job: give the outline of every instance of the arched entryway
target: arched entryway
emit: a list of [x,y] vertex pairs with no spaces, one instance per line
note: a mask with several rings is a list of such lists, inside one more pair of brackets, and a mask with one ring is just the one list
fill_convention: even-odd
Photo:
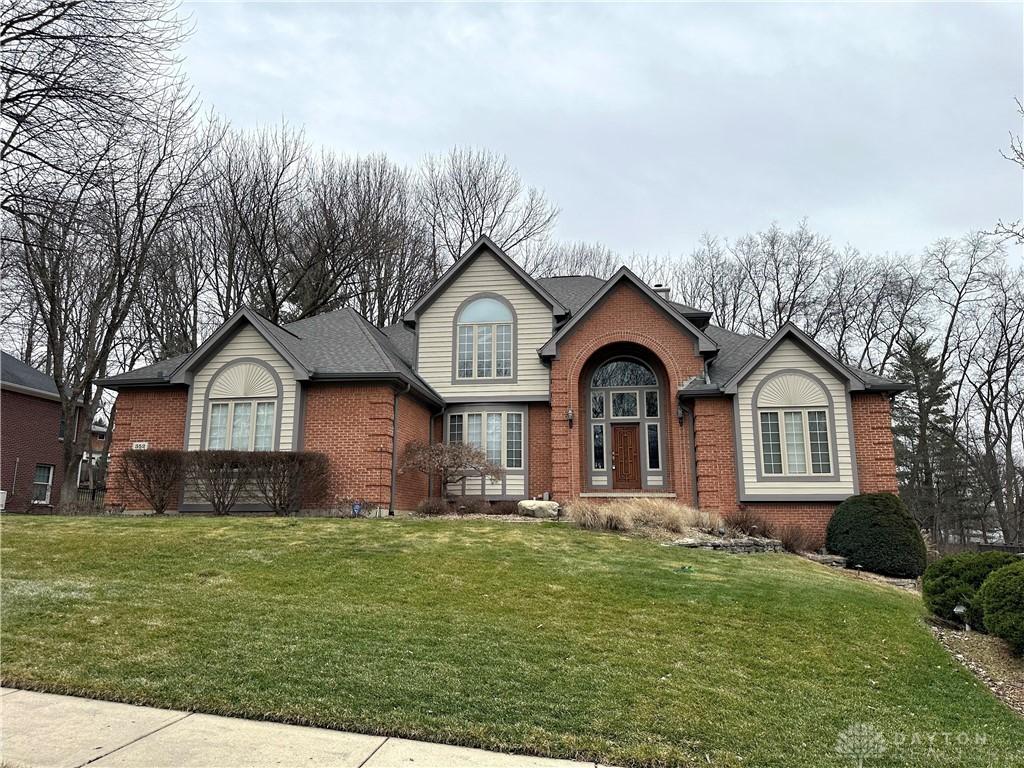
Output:
[[581,435],[581,475],[588,491],[622,493],[665,492],[671,488],[667,444],[670,436],[666,427],[673,405],[668,395],[668,377],[664,367],[653,353],[636,344],[615,344],[597,351],[588,362],[580,377]]

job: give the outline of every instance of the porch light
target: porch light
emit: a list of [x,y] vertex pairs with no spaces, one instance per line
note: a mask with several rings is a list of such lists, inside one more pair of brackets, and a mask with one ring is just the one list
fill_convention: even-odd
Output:
[[573,424],[574,416],[574,412],[570,404],[566,412],[566,417],[569,427],[571,428]]

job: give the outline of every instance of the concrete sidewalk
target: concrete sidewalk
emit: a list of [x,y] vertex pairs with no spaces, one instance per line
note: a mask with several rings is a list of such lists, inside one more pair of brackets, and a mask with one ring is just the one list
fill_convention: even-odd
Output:
[[414,766],[421,768],[593,768],[595,764],[506,754],[467,748],[315,728],[167,710],[5,688],[0,688],[0,763],[6,768],[78,768],[82,766],[144,766],[148,768],[251,768],[266,766],[336,766],[340,768],[394,768]]

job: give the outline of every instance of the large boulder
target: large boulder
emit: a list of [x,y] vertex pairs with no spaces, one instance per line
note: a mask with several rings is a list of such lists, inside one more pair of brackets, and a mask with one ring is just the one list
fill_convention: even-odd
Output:
[[523,500],[518,503],[518,510],[519,514],[537,518],[554,519],[558,517],[559,505],[556,501],[530,500]]

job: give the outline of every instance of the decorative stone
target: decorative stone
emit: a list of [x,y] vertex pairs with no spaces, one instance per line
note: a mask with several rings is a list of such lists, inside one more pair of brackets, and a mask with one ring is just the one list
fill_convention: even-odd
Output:
[[839,568],[843,568],[847,567],[847,561],[845,557],[829,554],[806,553],[804,556],[808,559],[821,564]]
[[769,552],[779,552],[783,551],[781,540],[752,537],[724,538],[710,536],[703,537],[695,537],[679,539],[666,543],[666,546],[678,546],[692,548],[697,548],[741,554]]
[[554,519],[558,517],[559,509],[559,503],[554,501],[532,500],[523,500],[518,502],[518,510],[519,514],[537,518]]

